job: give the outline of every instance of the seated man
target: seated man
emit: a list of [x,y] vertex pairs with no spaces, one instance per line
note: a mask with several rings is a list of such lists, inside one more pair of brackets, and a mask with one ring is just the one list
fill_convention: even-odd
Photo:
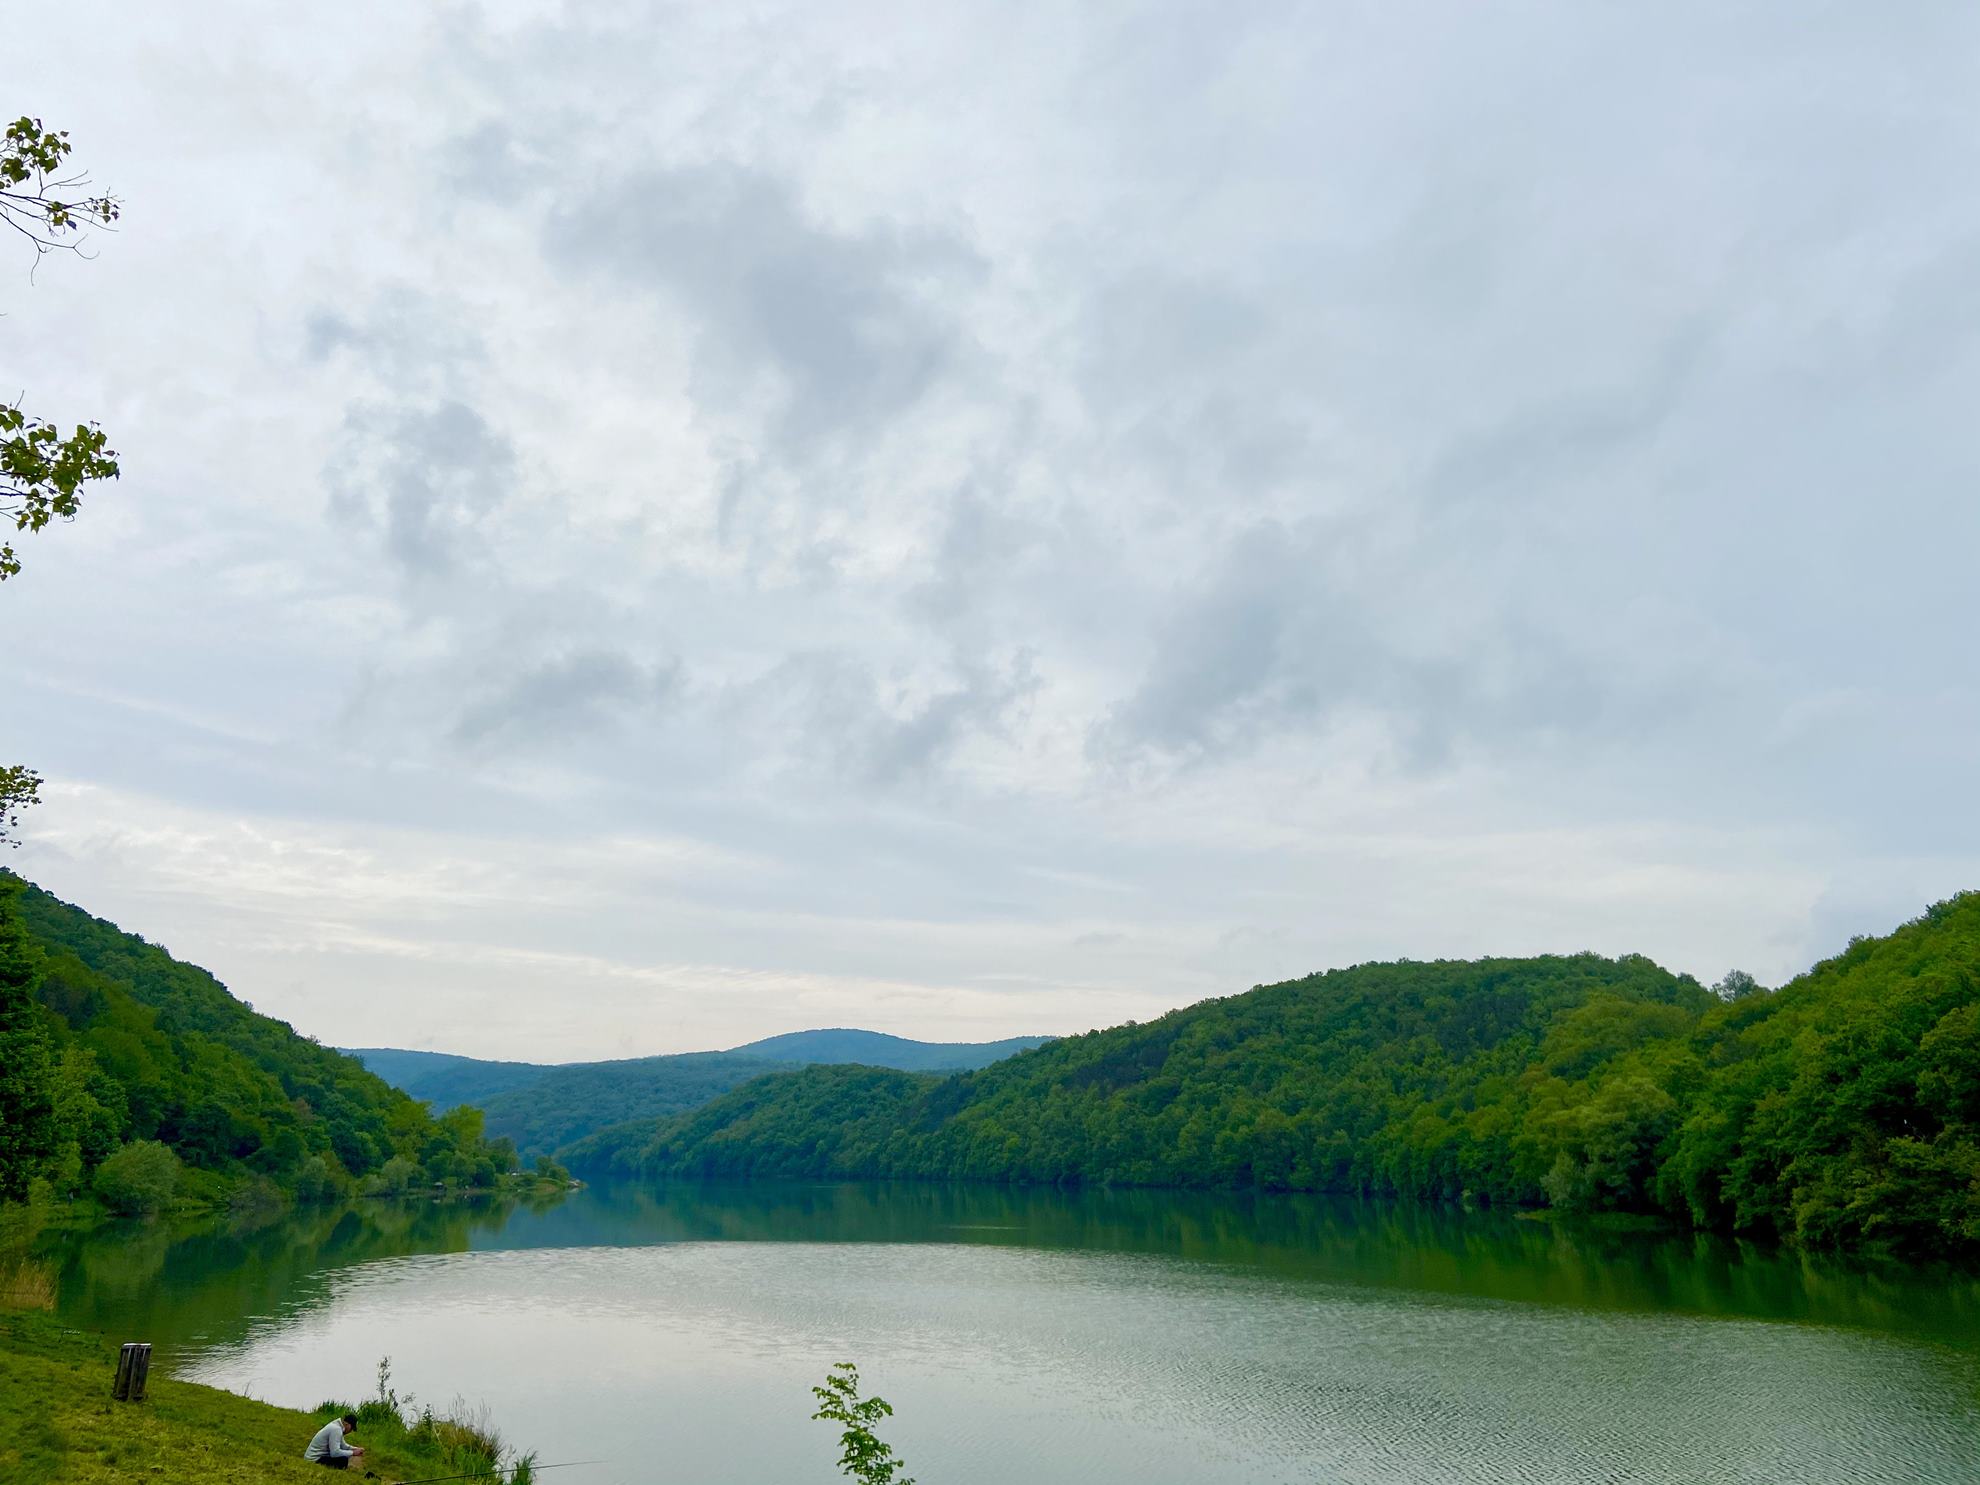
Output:
[[355,1414],[347,1414],[341,1418],[325,1424],[313,1437],[304,1451],[303,1459],[333,1469],[349,1469],[352,1460],[365,1452],[363,1448],[346,1446],[345,1436],[356,1429],[358,1422]]

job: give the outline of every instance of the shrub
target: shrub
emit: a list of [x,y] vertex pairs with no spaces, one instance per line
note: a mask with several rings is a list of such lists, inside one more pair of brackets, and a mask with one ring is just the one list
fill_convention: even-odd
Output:
[[235,1189],[228,1198],[228,1212],[237,1222],[258,1226],[267,1224],[282,1215],[285,1209],[283,1194],[273,1181],[264,1176],[258,1176]]
[[177,1156],[165,1145],[156,1141],[140,1141],[127,1144],[107,1157],[97,1169],[93,1186],[100,1199],[113,1211],[125,1215],[153,1214],[170,1204],[178,1189],[181,1169]]
[[328,1202],[337,1199],[344,1183],[340,1173],[324,1155],[311,1155],[299,1168],[295,1180],[295,1194],[298,1201],[304,1203]]
[[[376,1394],[356,1406],[360,1436],[383,1444],[407,1446],[450,1472],[440,1478],[495,1482],[499,1485],[529,1484],[535,1465],[534,1453],[518,1455],[508,1467],[501,1464],[505,1449],[485,1407],[472,1407],[457,1396],[448,1414],[438,1414],[430,1404],[421,1404],[411,1392],[402,1394],[393,1386],[391,1358],[385,1355],[378,1361]],[[319,1405],[318,1416],[335,1416],[348,1409],[332,1401]]]
[[374,1172],[365,1178],[361,1188],[363,1194],[377,1196],[402,1196],[425,1180],[425,1172],[418,1163],[404,1156],[395,1155]]

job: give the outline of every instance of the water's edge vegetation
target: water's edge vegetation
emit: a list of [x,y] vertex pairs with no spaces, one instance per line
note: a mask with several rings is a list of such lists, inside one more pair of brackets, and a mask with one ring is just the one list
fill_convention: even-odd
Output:
[[263,1481],[319,1481],[326,1472],[302,1459],[303,1448],[323,1422],[354,1409],[361,1422],[350,1442],[366,1447],[362,1467],[385,1479],[496,1478],[529,1484],[528,1456],[505,1466],[502,1440],[480,1418],[439,1416],[389,1395],[389,1377],[381,1378],[380,1395],[355,1406],[330,1400],[306,1413],[153,1372],[142,1403],[117,1403],[110,1396],[119,1343],[61,1325],[48,1315],[0,1310],[0,1478],[23,1485],[122,1481],[137,1478],[163,1485],[263,1485]]
[[562,1152],[575,1169],[643,1176],[917,1178],[1350,1192],[1657,1216],[1694,1227],[1774,1237],[1825,1249],[1973,1260],[1980,1252],[1980,893],[1962,893],[1882,938],[1863,938],[1776,991],[1733,975],[1715,992],[1640,957],[1574,956],[1364,965],[1199,1003],[1148,1023],[1071,1036],[973,1072],[942,1078],[868,1067],[822,1066],[755,1080],[693,1112],[604,1131]]
[[[1712,990],[1636,955],[1367,964],[1202,1002],[1153,1020],[1056,1040],[978,1069],[945,1075],[860,1065],[817,1065],[765,1074],[668,1116],[616,1125],[563,1147],[578,1170],[631,1176],[889,1178],[1357,1193],[1643,1217],[1840,1251],[1973,1261],[1980,1236],[1980,892],[1945,900],[1884,938],[1864,938],[1775,991],[1734,974]],[[478,1107],[434,1111],[345,1056],[253,1011],[203,969],[0,873],[0,1200],[140,1213],[183,1204],[269,1206],[426,1191],[468,1193],[565,1183],[554,1160],[524,1175],[513,1139],[487,1139]]]

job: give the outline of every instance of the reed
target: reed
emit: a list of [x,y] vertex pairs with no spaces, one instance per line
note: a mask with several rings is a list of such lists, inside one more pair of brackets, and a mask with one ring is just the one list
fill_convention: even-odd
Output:
[[[447,1477],[471,1481],[519,1481],[531,1485],[536,1459],[534,1453],[520,1455],[509,1465],[502,1464],[506,1448],[486,1406],[471,1404],[457,1395],[444,1413],[421,1403],[410,1393],[401,1394],[393,1385],[390,1356],[378,1363],[376,1394],[354,1408],[359,1420],[358,1441],[401,1444],[447,1463]],[[318,1413],[341,1411],[343,1405],[326,1401]]]
[[0,1257],[0,1308],[51,1310],[55,1308],[57,1292],[57,1270],[53,1264],[22,1257],[8,1258]]

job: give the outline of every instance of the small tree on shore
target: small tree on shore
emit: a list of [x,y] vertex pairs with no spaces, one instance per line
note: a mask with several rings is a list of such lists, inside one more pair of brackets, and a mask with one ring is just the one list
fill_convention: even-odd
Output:
[[97,1169],[94,1185],[97,1194],[111,1210],[124,1215],[151,1215],[164,1209],[176,1196],[181,1168],[180,1160],[169,1147],[153,1139],[129,1143],[108,1156]]
[[860,1399],[857,1366],[849,1360],[833,1366],[823,1385],[811,1389],[821,1405],[812,1419],[842,1424],[840,1471],[864,1485],[915,1485],[911,1477],[896,1475],[902,1467],[891,1446],[879,1440],[872,1426],[893,1413],[892,1407],[880,1397]]

